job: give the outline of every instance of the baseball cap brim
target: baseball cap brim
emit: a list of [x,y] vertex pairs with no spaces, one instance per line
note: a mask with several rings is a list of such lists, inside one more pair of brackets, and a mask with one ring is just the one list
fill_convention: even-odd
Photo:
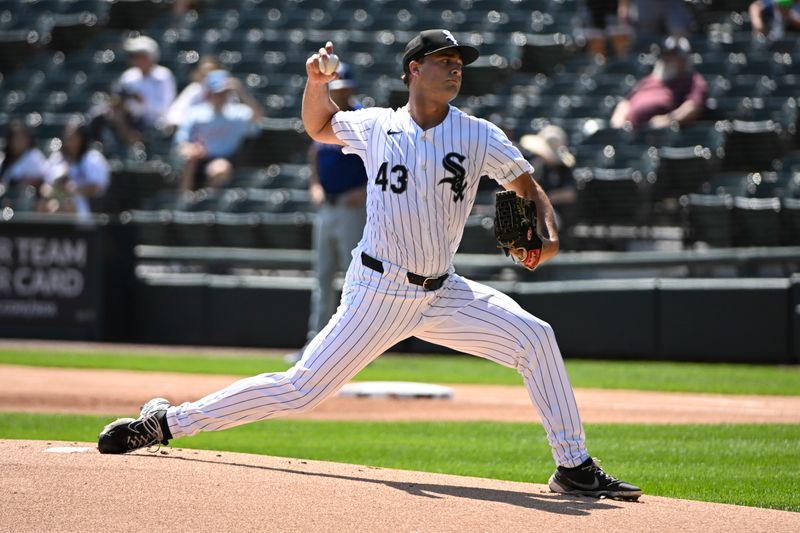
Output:
[[420,57],[428,56],[441,51],[450,49],[454,49],[458,51],[465,66],[470,64],[477,60],[480,54],[476,48],[468,45],[453,45],[442,47],[425,53]]

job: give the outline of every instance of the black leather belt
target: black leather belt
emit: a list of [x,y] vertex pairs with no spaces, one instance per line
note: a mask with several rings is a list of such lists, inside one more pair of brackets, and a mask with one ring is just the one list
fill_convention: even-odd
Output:
[[[431,291],[438,290],[449,276],[447,273],[437,278],[430,278],[409,272],[407,274],[407,278],[410,283],[423,287],[423,289]],[[383,274],[384,270],[382,262],[377,259],[370,256],[362,251],[361,256],[361,260],[363,265],[379,273]]]

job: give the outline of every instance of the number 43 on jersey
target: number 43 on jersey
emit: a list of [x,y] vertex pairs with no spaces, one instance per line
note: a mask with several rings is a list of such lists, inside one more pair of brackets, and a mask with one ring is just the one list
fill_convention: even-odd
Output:
[[[439,181],[438,184],[449,184],[454,194],[453,201],[457,202],[464,199],[464,193],[466,186],[465,173],[465,169],[461,163],[467,158],[465,156],[454,152],[450,152],[443,158],[442,163],[444,167],[451,175]],[[400,164],[393,166],[390,171],[388,162],[383,162],[379,169],[375,179],[375,185],[380,186],[382,191],[386,191],[388,187],[394,194],[400,194],[406,191],[408,182],[408,169],[404,166]]]

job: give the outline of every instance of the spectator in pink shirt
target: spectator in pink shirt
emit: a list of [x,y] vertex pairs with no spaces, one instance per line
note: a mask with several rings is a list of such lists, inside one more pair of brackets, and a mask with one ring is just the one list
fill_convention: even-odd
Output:
[[704,109],[708,86],[702,75],[694,71],[690,56],[691,50],[688,40],[683,37],[669,37],[662,48],[659,59],[654,66],[653,72],[639,81],[627,98],[619,102],[615,109],[610,122],[611,127],[620,128],[631,127],[638,130],[643,127],[664,128],[674,123],[685,124],[698,118]]

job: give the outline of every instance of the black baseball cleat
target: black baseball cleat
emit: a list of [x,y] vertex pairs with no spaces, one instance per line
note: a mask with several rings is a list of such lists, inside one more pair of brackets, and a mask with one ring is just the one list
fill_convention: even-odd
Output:
[[642,495],[642,490],[636,486],[617,479],[605,472],[593,458],[590,458],[577,467],[573,468],[558,467],[556,471],[549,479],[549,487],[553,492],[595,497],[606,497],[615,499],[636,500]]
[[169,401],[163,398],[156,398],[143,405],[139,418],[121,418],[107,425],[98,436],[98,450],[104,454],[120,454],[159,444],[166,445],[172,437],[166,421],[166,413],[170,405]]

